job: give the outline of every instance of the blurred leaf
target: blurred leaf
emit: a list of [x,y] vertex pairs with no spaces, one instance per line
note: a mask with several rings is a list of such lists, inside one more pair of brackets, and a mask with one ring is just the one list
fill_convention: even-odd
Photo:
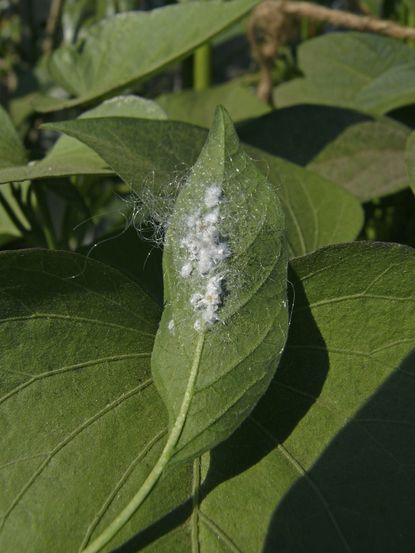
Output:
[[[158,213],[163,221],[170,213],[181,182],[199,154],[207,135],[207,131],[184,123],[165,121],[153,121],[126,119],[108,118],[70,121],[57,124],[49,124],[48,127],[64,132],[83,141],[96,151],[111,166],[136,194],[138,199],[144,199],[152,216]],[[362,225],[363,215],[359,202],[348,192],[315,174],[254,148],[246,147],[246,151],[276,188],[281,198],[286,217],[289,247],[292,256],[301,255],[326,244],[356,239]]]
[[15,129],[7,112],[0,106],[0,127],[1,131],[0,136],[0,169],[4,167],[8,167],[12,165],[20,165],[26,162],[26,153],[23,145]]
[[191,90],[186,90],[178,93],[164,94],[158,97],[157,101],[161,107],[165,110],[169,119],[186,122],[205,127],[209,127],[211,123],[214,111],[217,105],[223,105],[229,112],[234,122],[242,121],[242,120],[260,116],[270,111],[270,107],[259,99],[250,89],[239,81],[231,82],[225,84],[212,87],[204,91],[199,92]]
[[366,201],[391,194],[408,187],[409,182],[405,165],[405,154],[406,142],[410,133],[410,128],[388,119],[382,119],[372,122],[364,122],[350,127],[318,154],[308,166],[313,171],[343,186],[362,201]]
[[299,46],[298,61],[300,70],[305,74],[305,78],[296,79],[275,88],[274,101],[279,108],[301,103],[321,104],[355,109],[374,114],[382,114],[402,106],[415,102],[415,50],[397,40],[375,34],[351,32],[327,34],[303,43]]
[[[148,12],[143,11],[123,13],[104,19],[89,29],[86,38],[79,40],[75,46],[70,45],[64,46],[55,51],[50,62],[50,71],[56,82],[73,95],[74,99],[60,99],[43,96],[38,97],[36,108],[40,111],[50,111],[83,104],[120,90],[131,84],[149,77],[181,58],[240,19],[254,7],[258,0],[234,0],[230,1],[192,2],[186,5],[177,5],[167,6]],[[162,40],[158,40],[162,29]]]
[[299,105],[275,111],[265,116],[240,126],[239,132],[242,140],[276,155],[308,167],[315,172],[342,186],[362,201],[384,196],[406,188],[409,184],[404,160],[406,143],[410,132],[409,128],[387,117],[375,118],[354,111],[326,106]]
[[412,132],[407,141],[406,154],[406,165],[409,177],[411,187],[415,195],[415,132]]

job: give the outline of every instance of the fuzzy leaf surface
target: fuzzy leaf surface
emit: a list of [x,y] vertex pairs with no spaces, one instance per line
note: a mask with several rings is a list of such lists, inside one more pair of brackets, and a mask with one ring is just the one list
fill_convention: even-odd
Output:
[[[50,125],[48,127],[64,132],[83,142],[100,155],[127,184],[157,212],[166,215],[175,199],[181,182],[189,169],[196,161],[207,135],[206,130],[185,123],[166,121],[151,121],[110,118],[112,119],[79,120]],[[288,242],[291,256],[300,256],[326,244],[354,240],[360,232],[363,220],[363,213],[360,204],[349,192],[316,174],[255,148],[243,146],[251,159],[274,186],[282,202],[286,218]]]
[[378,115],[415,102],[415,53],[409,46],[397,40],[375,34],[356,32],[344,32],[327,34],[300,44],[298,55],[299,68],[306,76],[278,86],[274,92],[274,100],[278,108],[296,104],[320,104],[350,108]]
[[[194,2],[184,5],[168,6],[150,11],[127,12],[106,18],[89,29],[86,38],[80,40],[74,45],[63,46],[53,53],[49,67],[51,73],[56,82],[73,95],[74,99],[64,100],[39,96],[35,105],[39,111],[53,111],[86,103],[122,89],[133,83],[148,78],[192,51],[198,46],[209,40],[248,13],[256,4],[258,0],[233,0],[231,1]],[[160,29],[163,29],[163,38],[159,40]]]
[[[169,414],[170,428],[174,428],[181,416],[185,418],[180,436],[174,448],[174,461],[191,458],[224,440],[246,417],[267,388],[276,368],[286,340],[288,325],[287,298],[287,251],[283,211],[272,187],[241,148],[229,116],[223,108],[218,108],[206,143],[183,188],[179,193],[166,235],[163,262],[165,305],[152,355],[152,370],[156,386],[167,407]],[[189,253],[181,243],[189,235],[188,220],[196,211],[205,209],[204,198],[208,186],[221,186],[223,196],[219,204],[220,213],[219,232],[230,249],[230,256],[211,271],[213,275],[223,274],[223,298],[218,313],[219,321],[202,331],[195,330],[194,326],[199,316],[190,303],[193,294],[205,294],[208,278],[200,274],[196,266],[188,279],[180,275],[181,266],[189,261]],[[172,320],[175,326],[173,331],[168,327]],[[191,398],[185,407],[186,397]]]
[[[289,551],[366,553],[370,551],[406,553],[415,539],[411,506],[415,500],[413,470],[415,462],[414,417],[415,355],[410,353],[415,341],[415,251],[395,244],[358,243],[330,247],[292,261],[289,275],[295,297],[288,340],[279,368],[268,390],[246,422],[228,440],[192,465],[175,465],[105,552],[191,553],[196,539],[201,553],[237,551],[244,553],[273,553],[282,545]],[[161,447],[167,420],[163,404],[150,381],[149,359],[139,356],[150,348],[142,331],[155,332],[156,320],[146,325],[140,316],[147,301],[139,287],[115,271],[74,254],[32,251],[0,254],[1,302],[2,315],[0,364],[2,396],[10,394],[0,405],[2,432],[1,464],[4,483],[0,500],[3,512],[36,472],[36,479],[20,497],[0,533],[1,552],[56,553],[77,553],[88,528],[94,535],[119,511],[143,479]],[[51,316],[23,319],[28,309]],[[150,303],[155,320],[159,310]],[[67,278],[83,271],[82,278]],[[49,453],[50,461],[38,470]],[[93,323],[79,317],[102,321]]]

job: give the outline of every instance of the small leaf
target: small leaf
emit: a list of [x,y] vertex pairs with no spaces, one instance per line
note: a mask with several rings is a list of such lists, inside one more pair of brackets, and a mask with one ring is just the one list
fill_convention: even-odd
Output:
[[397,40],[375,34],[351,32],[329,33],[300,45],[298,56],[300,69],[305,74],[305,78],[297,79],[276,87],[274,94],[275,103],[279,107],[305,103],[320,104],[350,108],[378,115],[415,102],[415,53],[409,46]]
[[[174,461],[193,457],[222,441],[241,423],[267,388],[277,366],[286,338],[288,323],[286,293],[287,254],[284,233],[284,216],[272,188],[241,149],[229,117],[223,108],[217,110],[212,128],[202,152],[177,200],[166,236],[163,265],[166,303],[153,351],[152,370],[156,385],[168,409],[171,430],[182,425],[174,450]],[[184,265],[192,264],[192,255],[183,244],[184,240],[193,239],[194,225],[207,225],[204,218],[219,210],[219,221],[194,237],[203,241],[199,259],[194,261],[192,273],[184,277],[181,273]],[[202,267],[203,254],[213,255],[209,249],[220,242],[220,238],[205,238],[206,232],[217,229],[231,254],[209,268]],[[219,283],[214,290],[221,298],[214,300],[219,311],[208,318],[192,304],[192,296],[199,293],[209,302],[209,284],[219,277]],[[212,208],[206,198],[214,188],[221,195]]]
[[[53,53],[49,67],[52,77],[76,98],[65,100],[39,96],[35,107],[40,111],[52,111],[87,103],[149,77],[181,58],[225,29],[248,13],[256,4],[258,0],[234,0],[229,2],[217,1],[207,2],[196,2],[186,5],[167,6],[148,12],[144,11],[123,13],[104,19],[89,29],[85,38],[80,39],[76,45],[63,46]],[[160,29],[163,29],[163,39],[159,41]]]
[[[145,197],[147,202],[150,196],[155,211],[162,213],[168,203],[174,201],[181,181],[196,160],[207,134],[206,130],[183,123],[167,121],[152,121],[110,118],[71,121],[47,126],[66,133],[82,141],[96,151],[136,193],[139,199]],[[263,174],[268,177],[281,199],[286,218],[289,247],[291,256],[302,255],[323,245],[355,239],[359,233],[363,222],[363,213],[359,202],[341,187],[313,173],[252,147],[244,147],[245,150]]]

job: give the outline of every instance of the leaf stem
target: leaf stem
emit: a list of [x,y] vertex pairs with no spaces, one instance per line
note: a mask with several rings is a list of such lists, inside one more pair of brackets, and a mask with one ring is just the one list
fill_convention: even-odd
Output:
[[202,91],[207,89],[211,85],[212,63],[212,47],[210,43],[206,43],[195,50],[194,54],[193,71],[194,91]]
[[37,182],[33,182],[32,184],[36,199],[40,215],[41,221],[41,226],[47,245],[49,249],[53,250],[58,248],[56,237],[54,232],[52,219],[47,202],[46,192],[43,187],[41,183]]
[[164,470],[173,456],[175,448],[181,436],[187,417],[198,373],[204,342],[204,333],[200,333],[196,346],[195,354],[189,376],[188,382],[179,412],[163,450],[159,458],[144,482],[140,488],[128,504],[99,536],[88,546],[81,553],[97,553],[112,539],[131,517],[144,501],[158,481]]
[[23,237],[27,236],[28,232],[28,231],[18,218],[15,213],[13,209],[10,205],[0,190],[0,204],[4,209],[8,216],[15,226],[17,230],[19,230]]

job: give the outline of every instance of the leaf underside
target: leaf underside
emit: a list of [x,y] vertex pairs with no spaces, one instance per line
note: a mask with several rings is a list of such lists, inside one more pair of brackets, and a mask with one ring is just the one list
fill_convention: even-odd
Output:
[[[292,262],[289,274],[294,300],[288,341],[283,358],[270,387],[249,418],[231,438],[193,465],[174,465],[116,539],[105,549],[107,553],[130,539],[121,551],[180,553],[193,551],[196,542],[201,552],[240,551],[244,553],[273,552],[277,549],[364,553],[371,551],[405,553],[415,540],[411,506],[414,502],[412,467],[415,463],[413,395],[415,358],[409,353],[414,343],[415,258],[413,250],[399,246],[363,242],[326,248]],[[9,512],[0,533],[1,551],[76,553],[86,535],[96,535],[127,502],[147,473],[162,446],[167,420],[163,405],[150,380],[148,356],[160,311],[133,283],[115,271],[74,254],[32,251],[0,254],[1,350],[1,458],[3,489],[0,499],[2,515]]]

